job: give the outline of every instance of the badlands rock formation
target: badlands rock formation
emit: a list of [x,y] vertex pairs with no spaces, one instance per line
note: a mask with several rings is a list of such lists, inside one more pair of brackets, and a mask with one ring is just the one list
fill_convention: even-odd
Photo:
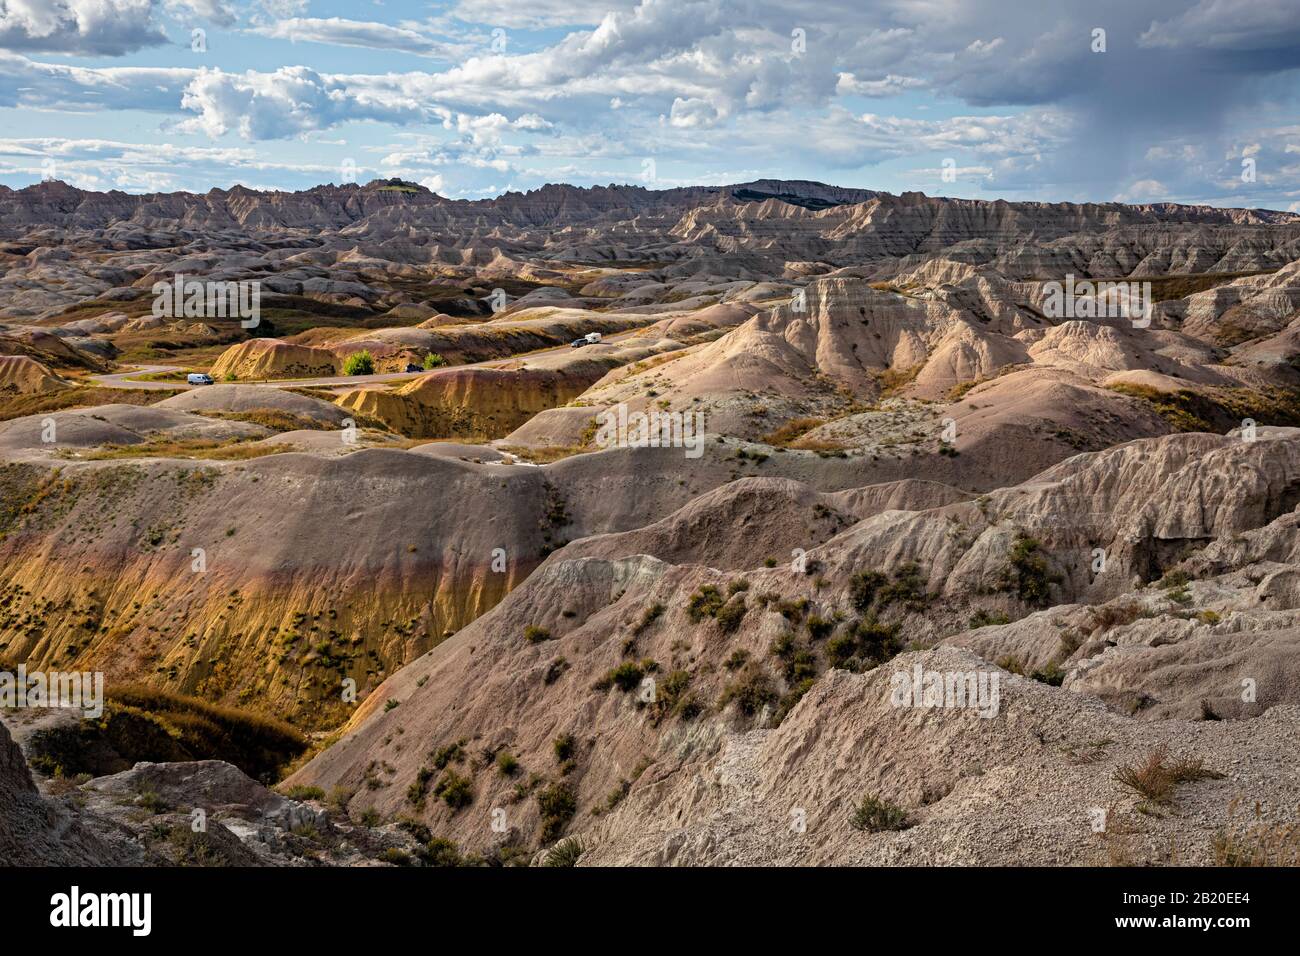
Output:
[[69,383],[36,360],[24,355],[0,356],[0,393],[9,393],[21,395],[39,395],[48,394],[69,387]]
[[7,864],[14,866],[55,866],[128,865],[137,861],[128,849],[105,840],[97,834],[72,810],[42,796],[34,782],[21,751],[4,725],[0,723],[0,853]]
[[[1264,800],[1281,813],[1295,796],[1299,677],[1293,596],[1253,561],[1221,566],[1187,590],[1168,585],[1187,550],[1270,526],[1300,501],[1300,439],[1290,433],[1247,444],[1236,438],[1176,436],[1081,456],[1014,488],[920,510],[880,511],[870,492],[817,496],[801,485],[749,478],[640,531],[585,539],[555,554],[504,602],[445,644],[392,677],[352,719],[347,735],[296,775],[293,781],[358,787],[354,801],[393,814],[416,812],[435,830],[481,850],[498,838],[480,824],[489,807],[507,807],[525,845],[539,840],[550,804],[529,798],[528,784],[571,789],[576,807],[564,824],[602,863],[959,863],[997,862],[1027,839],[1036,863],[1087,863],[1110,851],[1086,825],[1092,805],[1134,816],[1138,801],[1110,779],[1112,770],[1164,744],[1225,774],[1189,795],[1185,818],[1137,828],[1132,853],[1159,859],[1208,862],[1233,800]],[[890,704],[891,675],[919,666],[930,671],[997,670],[1006,696],[996,719],[966,711],[901,709]],[[917,812],[918,829],[886,839],[863,837],[847,824],[853,802],[870,791]],[[415,806],[404,781],[424,778],[431,787],[451,773],[472,781],[473,801],[462,808],[429,798]],[[865,616],[855,570],[915,568],[892,602],[875,598]],[[969,647],[979,658],[941,649],[872,667],[877,642]],[[727,531],[757,550],[700,563],[701,542]],[[763,567],[758,555],[797,540],[808,551],[804,568]],[[486,758],[504,749],[520,762],[524,794]],[[713,586],[739,617],[694,613]],[[783,840],[794,807],[808,812],[808,839]],[[555,738],[575,739],[572,767],[552,752]],[[442,749],[459,743],[465,759],[437,766]],[[966,630],[982,614],[1021,621]],[[655,701],[638,697],[644,674],[658,682]],[[1242,706],[1243,680],[1255,681],[1257,694]],[[631,687],[598,678],[634,672]],[[1097,547],[1109,554],[1104,573],[1094,570]],[[898,503],[930,496],[914,487]],[[545,628],[546,640],[529,640],[529,628]]]
[[[338,404],[410,437],[499,439],[521,427],[543,411],[568,405],[613,370],[679,349],[715,325],[683,323],[680,318],[657,322],[631,337],[584,346],[579,352],[569,348],[507,362],[438,370],[392,390],[363,387],[342,395]],[[735,321],[752,313],[737,307]]]
[[261,380],[336,375],[339,371],[337,357],[330,350],[297,345],[276,340],[258,338],[233,346],[222,354],[212,366],[210,374],[218,381]]
[[[717,188],[550,187],[479,202],[450,201],[404,182],[319,188],[301,193],[91,194],[57,183],[0,193],[0,662],[44,670],[71,668],[288,722],[315,736],[313,753],[273,792],[222,761],[150,763],[86,780],[36,761],[24,713],[1,716],[0,841],[29,840],[35,858],[69,862],[378,863],[804,864],[1294,862],[1300,789],[1300,216],[1172,205],[990,203],[765,180]],[[247,330],[232,316],[156,316],[152,285],[178,277],[260,284],[262,325]],[[896,694],[918,669],[999,689],[969,706],[931,706]],[[1107,305],[1148,295],[1141,284],[1057,311],[1053,283],[1103,279],[1149,284],[1151,310],[1131,315]],[[218,828],[201,848],[172,831],[216,793]],[[379,375],[344,376],[347,358],[365,350]],[[166,805],[160,827],[141,826],[138,800]],[[186,389],[187,371],[207,371],[220,384]]]

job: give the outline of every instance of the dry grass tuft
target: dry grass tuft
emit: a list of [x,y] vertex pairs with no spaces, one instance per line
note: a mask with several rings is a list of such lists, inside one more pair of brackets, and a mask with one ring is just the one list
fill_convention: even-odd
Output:
[[825,419],[805,417],[790,420],[759,440],[774,447],[788,447],[794,440],[825,423]]
[[1134,600],[1118,604],[1090,608],[1092,630],[1104,633],[1114,627],[1130,624],[1144,616],[1144,610],[1141,604]]
[[1224,775],[1205,767],[1201,760],[1194,758],[1169,759],[1167,745],[1162,744],[1150,752],[1143,762],[1124,765],[1115,771],[1114,778],[1118,783],[1129,788],[1151,803],[1163,805],[1171,803],[1177,784],[1205,779],[1221,779]]
[[904,369],[889,368],[877,373],[876,377],[880,384],[882,398],[898,394],[914,381],[926,364],[922,362]]
[[1263,807],[1257,802],[1253,809],[1253,818],[1248,821],[1238,821],[1235,814],[1240,800],[1235,800],[1229,805],[1229,822],[1215,835],[1212,845],[1215,865],[1236,867],[1279,866],[1300,866],[1300,819],[1287,823],[1266,818]]

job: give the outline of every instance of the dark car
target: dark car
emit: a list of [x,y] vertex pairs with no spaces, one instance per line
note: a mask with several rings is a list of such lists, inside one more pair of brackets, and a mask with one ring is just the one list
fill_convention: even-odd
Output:
[[571,344],[571,348],[579,348],[591,344],[586,338],[581,338],[574,340]]
[[408,373],[416,372],[420,372],[424,371],[423,366],[413,363],[408,363],[404,371]]

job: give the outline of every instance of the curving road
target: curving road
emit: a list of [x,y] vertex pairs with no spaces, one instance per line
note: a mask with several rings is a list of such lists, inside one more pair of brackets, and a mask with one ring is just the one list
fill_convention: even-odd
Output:
[[[423,370],[418,372],[378,373],[370,375],[336,376],[228,383],[273,388],[316,387],[352,387],[409,380],[430,373]],[[131,377],[156,373],[185,371],[182,367],[163,365],[137,365],[124,372],[89,376],[88,380],[101,387],[149,390],[183,390],[203,387],[180,381],[133,381]],[[495,367],[524,359],[531,359],[550,354],[568,352],[572,346],[563,345],[515,355],[456,366],[443,366],[447,368]],[[609,335],[602,339],[601,345],[616,343],[637,334],[641,328]]]
[[[167,372],[184,372],[185,368],[162,365],[138,365],[119,373],[89,376],[88,380],[101,387],[149,390],[161,390],[192,389],[204,386],[192,385],[184,381],[143,381],[133,380],[134,376]],[[406,380],[427,373],[426,372],[382,373],[370,375],[288,379],[257,382],[244,381],[218,384],[235,384],[274,388],[348,386]]]

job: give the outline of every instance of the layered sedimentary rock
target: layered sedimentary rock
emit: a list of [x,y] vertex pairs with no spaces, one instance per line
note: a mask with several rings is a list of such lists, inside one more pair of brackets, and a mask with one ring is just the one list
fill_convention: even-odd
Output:
[[54,374],[45,366],[39,362],[26,356],[0,356],[0,393],[9,393],[23,395],[37,395],[46,394],[71,387],[71,383],[61,377]]
[[435,370],[395,389],[363,387],[341,396],[338,405],[384,424],[397,433],[416,438],[456,438],[486,440],[503,438],[541,413],[576,400],[612,370],[682,348],[677,338],[659,337],[661,333],[689,336],[698,330],[717,327],[708,321],[680,326],[677,319],[667,319],[638,335],[615,342],[585,345],[581,349],[565,348],[506,362],[470,367]]
[[[437,832],[481,850],[507,837],[484,831],[475,808],[506,806],[511,840],[530,846],[565,833],[579,837],[587,863],[988,863],[1014,854],[1044,863],[1102,863],[1112,851],[1160,861],[1173,840],[1178,860],[1206,862],[1213,858],[1215,835],[1232,824],[1232,806],[1263,799],[1272,813],[1284,813],[1300,787],[1293,758],[1300,750],[1295,611],[1261,610],[1247,565],[1195,584],[1188,599],[1168,585],[1144,587],[1172,569],[1189,543],[1232,541],[1293,507],[1300,476],[1294,435],[1244,445],[1238,439],[1160,438],[1077,458],[1025,483],[976,499],[916,511],[877,511],[862,497],[811,495],[795,486],[738,483],[642,530],[579,541],[552,558],[502,604],[447,643],[394,676],[359,710],[339,742],[293,778],[318,785],[372,783],[353,802],[386,814],[417,813]],[[1223,776],[1179,789],[1179,806],[1196,810],[1176,823],[1134,812],[1138,800],[1113,779],[1115,769],[1165,745]],[[876,666],[821,669],[844,652],[844,640],[861,641],[864,603],[849,571],[882,571],[885,582],[900,569],[918,568],[906,596],[876,604],[868,630],[897,622],[894,650]],[[895,674],[997,672],[1001,696],[993,713],[897,704]],[[974,647],[890,656],[947,616],[946,630],[976,609],[1022,612],[1040,599],[1062,606],[1015,623],[964,630],[944,642]],[[907,810],[916,826],[892,836],[866,836],[848,818],[863,794],[882,794]],[[1090,808],[1099,806],[1134,822],[1131,845],[1113,847],[1088,825]],[[513,783],[474,755],[507,750],[520,766],[520,780],[535,774],[537,799],[512,797]],[[747,524],[760,524],[769,546],[800,541],[808,549],[804,565],[766,567],[760,561],[764,538],[751,538]],[[697,565],[701,529],[736,544],[757,540],[752,556],[710,548],[722,557],[722,570]],[[437,799],[433,784],[448,773],[465,780],[472,796],[467,810]],[[429,750],[397,746],[399,728],[432,741]],[[1259,695],[1244,709],[1228,709],[1252,676]],[[1059,667],[1061,688],[1018,674]],[[458,742],[461,755],[429,772],[434,753]],[[552,795],[569,794],[574,811],[556,822]],[[1030,535],[1043,566],[1016,564]],[[792,843],[790,808],[802,808],[808,826]],[[1115,594],[1092,609],[1071,606],[1082,594]],[[408,783],[423,776],[432,792],[413,804]],[[553,740],[572,734],[571,750],[556,758]],[[1177,676],[1178,660],[1199,661],[1195,675]],[[1104,572],[1094,571],[1095,548],[1109,554]],[[1206,712],[1240,722],[1205,721]]]
[[355,390],[340,400],[344,407],[383,422],[397,432],[419,438],[476,437],[483,439],[501,438],[533,417],[536,413],[565,403],[579,395],[604,372],[600,369],[587,376],[543,370],[511,370],[491,368],[469,368],[425,375],[395,391]]
[[[0,306],[23,321],[0,332],[18,381],[105,371],[116,350],[200,368],[225,344],[214,378],[334,377],[362,349],[381,372],[446,363],[404,385],[374,380],[343,397],[247,384],[202,387],[148,407],[112,404],[27,415],[0,425],[0,660],[85,669],[286,717],[301,727],[339,733],[291,782],[338,792],[353,820],[310,799],[284,802],[221,765],[151,765],[92,782],[79,798],[153,860],[178,856],[131,822],[130,790],[149,785],[181,805],[191,784],[232,796],[218,847],[235,863],[300,861],[292,826],[265,842],[247,824],[261,809],[319,828],[323,862],[361,862],[412,846],[413,819],[476,860],[542,859],[559,837],[577,836],[583,863],[1220,863],[1254,855],[1232,807],[1259,803],[1265,824],[1285,828],[1300,795],[1300,547],[1297,543],[1300,400],[1296,216],[1265,211],[1156,206],[984,203],[766,181],[725,188],[541,190],[478,203],[450,202],[399,182],[271,195],[242,189],[203,196],[102,197],[51,186],[0,195]],[[177,275],[261,282],[270,339],[246,341],[230,321],[199,332],[150,315],[151,283]],[[1049,307],[1051,279],[1151,278],[1152,320]],[[999,699],[943,707],[896,701],[897,677],[919,670],[998,681]],[[1115,773],[1161,754],[1199,767],[1155,814]],[[608,424],[666,415],[682,440],[650,443]],[[858,829],[866,796],[902,814],[899,830]],[[1097,809],[1118,824],[1097,835]],[[568,348],[591,331],[604,343]]]
[[[420,187],[379,181],[363,186],[324,186],[298,193],[262,193],[241,187],[204,194],[129,195],[88,193],[57,182],[0,192],[0,251],[8,268],[0,283],[6,315],[38,318],[91,301],[118,311],[174,275],[261,282],[263,294],[362,309],[378,315],[408,304],[461,315],[487,314],[483,300],[497,281],[546,282],[565,277],[574,264],[658,263],[647,283],[705,278],[755,283],[785,276],[787,263],[866,269],[874,278],[889,278],[939,256],[994,267],[1011,277],[1166,275],[1274,269],[1300,257],[1300,228],[1295,215],[1264,210],[1222,210],[1202,206],[984,202],[846,189],[816,183],[771,181],[656,191],[635,187],[576,188],[556,185],[475,202],[445,200]],[[65,241],[79,236],[112,253],[110,262],[73,253]],[[428,287],[451,279],[460,289]]]
[[215,380],[260,380],[335,375],[341,370],[336,357],[330,350],[292,344],[273,339],[256,338],[233,346],[222,354],[213,365],[210,373]]

